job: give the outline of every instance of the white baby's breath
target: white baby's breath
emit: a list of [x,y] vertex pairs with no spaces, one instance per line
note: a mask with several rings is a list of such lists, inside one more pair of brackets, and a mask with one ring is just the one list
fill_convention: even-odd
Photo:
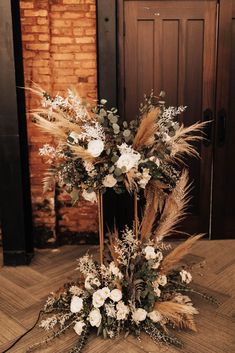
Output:
[[114,318],[116,317],[116,311],[114,305],[115,304],[105,304],[105,308],[107,315],[108,316]]
[[56,315],[54,315],[46,319],[41,321],[39,327],[40,327],[47,331],[53,328],[57,323],[57,319]]
[[155,252],[155,248],[152,246],[147,246],[144,248],[145,258],[148,260],[153,260],[157,258],[157,254]]
[[192,280],[192,276],[189,272],[185,270],[181,270],[180,273],[181,278],[182,282],[187,283],[185,284],[189,284]]
[[79,296],[83,294],[84,293],[83,289],[82,289],[79,287],[75,285],[73,285],[69,288],[69,292],[74,295]]
[[116,310],[117,310],[116,316],[118,321],[122,320],[126,320],[128,315],[130,311],[129,307],[126,305],[125,305],[123,301],[119,301],[116,306]]
[[146,186],[151,178],[151,174],[149,174],[149,169],[147,168],[143,168],[142,174],[141,172],[140,174],[140,178],[138,182],[139,186],[144,189],[145,189]]
[[99,287],[101,284],[98,278],[91,274],[92,275],[88,275],[85,279],[85,288],[89,291],[93,290],[95,288]]

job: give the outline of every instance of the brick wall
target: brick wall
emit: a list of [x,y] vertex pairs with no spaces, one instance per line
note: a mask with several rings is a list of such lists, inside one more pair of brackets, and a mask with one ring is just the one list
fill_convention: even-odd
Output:
[[[54,94],[58,93],[62,94],[71,86],[76,87],[81,94],[89,100],[95,100],[97,95],[96,84],[96,13],[95,0],[20,0],[25,81],[25,85],[29,87],[35,82]],[[46,194],[42,194],[42,181],[46,166],[38,153],[38,148],[45,143],[53,143],[53,139],[49,135],[42,134],[27,115],[30,158],[30,165],[32,198],[34,227],[36,235],[36,243],[43,243],[50,238],[63,237],[63,233],[71,235],[85,232],[92,233],[97,231],[97,211],[95,207],[82,200],[77,207],[71,207],[68,197],[61,191],[53,190]],[[27,111],[39,106],[40,102],[31,92],[26,92],[26,103]]]

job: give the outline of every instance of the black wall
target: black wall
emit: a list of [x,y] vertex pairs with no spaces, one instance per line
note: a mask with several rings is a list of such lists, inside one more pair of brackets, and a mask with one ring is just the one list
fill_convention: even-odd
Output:
[[24,91],[20,88],[24,86],[20,24],[20,20],[19,1],[1,0],[0,3],[0,215],[3,237],[3,252],[5,265],[20,265],[29,263],[33,253],[32,224],[32,219],[29,176],[27,140]]

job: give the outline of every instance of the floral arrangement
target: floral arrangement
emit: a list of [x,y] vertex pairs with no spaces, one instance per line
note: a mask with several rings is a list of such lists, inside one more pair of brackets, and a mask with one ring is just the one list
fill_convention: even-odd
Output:
[[56,293],[52,293],[44,306],[43,313],[48,317],[43,319],[40,324],[43,329],[54,331],[49,338],[30,347],[29,352],[59,336],[70,328],[74,329],[78,337],[77,343],[69,353],[77,353],[81,351],[89,335],[94,329],[105,338],[114,338],[122,334],[133,334],[138,338],[143,331],[157,343],[162,342],[180,347],[183,343],[170,332],[172,328],[185,328],[197,331],[194,317],[198,312],[188,295],[192,291],[213,302],[214,299],[191,288],[192,276],[188,269],[181,261],[195,242],[204,235],[199,234],[189,238],[173,249],[165,240],[170,234],[177,233],[176,225],[185,216],[189,197],[190,186],[187,169],[181,166],[185,155],[198,155],[192,143],[199,140],[203,124],[199,123],[186,127],[176,119],[185,108],[165,107],[164,94],[156,97],[151,94],[140,107],[140,113],[137,119],[129,122],[120,120],[115,108],[107,109],[105,99],[94,107],[87,106],[73,91],[69,90],[66,99],[58,95],[54,98],[37,86],[33,91],[41,96],[43,108],[34,112],[35,121],[42,129],[54,135],[57,141],[56,147],[47,145],[40,149],[40,154],[47,157],[50,165],[48,174],[45,179],[45,187],[50,186],[54,179],[77,200],[81,196],[88,201],[97,202],[97,195],[105,192],[106,188],[112,188],[118,193],[126,189],[137,194],[140,189],[145,189],[145,205],[142,220],[134,223],[133,229],[125,228],[121,233],[116,229],[109,231],[104,262],[98,263],[91,255],[87,254],[78,260],[78,279],[76,283],[68,283]]
[[187,294],[191,292],[196,293],[213,302],[213,298],[198,292],[191,288],[192,275],[185,266],[179,266],[179,263],[192,246],[202,235],[191,237],[172,250],[170,245],[159,240],[157,234],[147,239],[141,238],[141,234],[136,235],[132,229],[126,228],[120,236],[116,230],[109,235],[109,251],[106,264],[101,265],[95,261],[91,255],[87,254],[78,260],[78,269],[80,274],[76,283],[68,283],[60,290],[49,297],[42,312],[48,317],[41,321],[40,326],[47,331],[52,329],[53,333],[49,338],[30,347],[28,352],[33,350],[59,336],[71,327],[76,333],[78,338],[76,344],[68,353],[80,353],[90,333],[95,329],[98,335],[103,335],[104,338],[118,338],[122,333],[126,336],[133,333],[139,339],[142,332],[150,336],[155,343],[164,343],[181,347],[182,343],[179,338],[173,336],[171,330],[176,327],[181,329],[185,328],[196,331],[194,317],[198,312]]
[[47,144],[39,149],[39,154],[45,158],[50,165],[45,180],[44,189],[50,189],[55,181],[70,194],[74,202],[81,197],[91,202],[97,202],[97,192],[105,193],[107,188],[111,188],[117,193],[121,193],[126,189],[131,192],[144,189],[153,182],[157,181],[164,184],[166,188],[171,192],[180,176],[180,171],[176,163],[185,155],[197,155],[196,150],[191,146],[191,142],[200,139],[198,133],[204,124],[200,123],[187,127],[177,121],[177,117],[187,108],[182,106],[177,108],[171,107],[166,108],[163,99],[164,93],[162,92],[159,97],[154,97],[153,92],[149,97],[145,97],[145,101],[140,107],[140,113],[138,118],[129,122],[121,121],[116,108],[107,109],[107,101],[103,99],[96,105],[92,107],[85,102],[73,91],[69,90],[66,98],[59,96],[52,97],[46,92],[37,86],[31,90],[41,97],[42,108],[33,112],[34,120],[44,132],[48,132],[55,137],[55,146]]

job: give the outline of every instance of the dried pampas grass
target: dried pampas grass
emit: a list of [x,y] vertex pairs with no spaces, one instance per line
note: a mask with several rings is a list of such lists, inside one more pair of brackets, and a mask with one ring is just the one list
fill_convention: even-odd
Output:
[[193,245],[200,239],[205,235],[203,234],[199,234],[189,238],[185,241],[179,245],[166,256],[162,262],[161,267],[161,273],[167,274],[171,269],[173,269],[175,265],[181,261],[183,257],[187,254]]
[[160,108],[155,108],[144,115],[141,122],[133,142],[133,148],[138,151],[142,149],[143,147],[150,146],[154,143],[154,136],[156,132],[157,128],[157,126],[156,122],[159,116],[160,112]]
[[183,161],[183,156],[188,155],[188,156],[199,157],[199,154],[194,146],[192,146],[192,143],[203,139],[201,135],[204,128],[208,123],[209,122],[196,122],[196,123],[190,126],[186,127],[182,124],[176,131],[174,136],[172,136],[169,142],[169,145],[170,143],[172,149],[171,154],[169,158],[174,159],[181,162]]
[[141,240],[144,241],[151,236],[153,227],[158,211],[161,212],[164,203],[167,196],[164,191],[164,185],[162,184],[158,181],[151,181],[146,188],[145,193],[146,202],[144,212],[143,218],[140,226]]
[[44,133],[48,133],[56,138],[57,140],[65,142],[67,141],[67,135],[65,129],[57,124],[56,122],[52,122],[47,119],[43,117],[39,114],[35,112],[33,115],[36,120],[36,124]]
[[180,328],[188,328],[194,331],[197,331],[195,323],[193,319],[193,315],[198,314],[198,310],[191,305],[189,304],[183,304],[177,303],[173,301],[165,301],[161,302],[156,302],[155,305],[155,310],[156,310],[161,314],[164,319],[166,319],[172,323],[176,326]]
[[113,260],[116,266],[118,267],[118,254],[116,252],[115,248],[117,244],[117,239],[119,239],[119,235],[117,227],[115,226],[113,231],[110,231],[110,229],[108,234],[109,240],[109,242],[108,247]]
[[182,173],[180,178],[172,192],[167,198],[165,204],[158,226],[153,236],[153,239],[162,240],[164,237],[172,235],[176,230],[176,226],[184,217],[186,213],[186,209],[190,198],[189,193],[191,189],[191,185],[189,183],[189,178],[188,171],[184,170]]

